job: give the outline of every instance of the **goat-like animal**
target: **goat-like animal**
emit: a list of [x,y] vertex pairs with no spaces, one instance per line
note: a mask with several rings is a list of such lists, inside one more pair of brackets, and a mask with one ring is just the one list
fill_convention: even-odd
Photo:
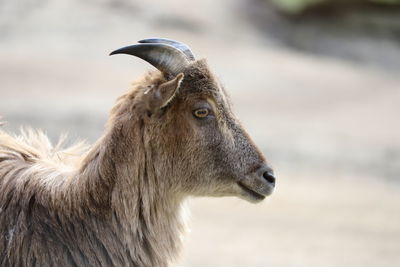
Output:
[[140,57],[155,66],[159,71],[150,72],[134,84],[133,89],[118,99],[116,106],[112,110],[104,135],[89,149],[79,145],[64,149],[59,145],[53,147],[45,135],[39,132],[29,131],[16,138],[0,131],[0,267],[28,266],[167,266],[177,258],[185,228],[181,213],[182,202],[189,196],[237,196],[253,202],[261,201],[274,190],[275,179],[263,156],[248,136],[232,113],[230,103],[224,89],[209,70],[205,60],[196,60],[188,47],[181,43],[165,39],[146,39],[137,44],[117,50],[111,54],[125,53]]

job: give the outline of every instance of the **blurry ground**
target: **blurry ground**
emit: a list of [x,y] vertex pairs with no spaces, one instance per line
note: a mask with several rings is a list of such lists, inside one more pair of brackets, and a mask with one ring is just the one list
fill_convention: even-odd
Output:
[[[189,44],[197,55],[207,57],[211,66],[231,93],[237,114],[255,141],[263,150],[275,169],[278,179],[278,189],[270,199],[259,205],[252,205],[237,199],[196,199],[190,201],[191,218],[189,225],[192,230],[180,266],[363,266],[400,266],[400,74],[391,61],[387,68],[383,61],[376,65],[373,57],[363,61],[353,61],[346,58],[307,54],[285,48],[260,33],[259,25],[255,27],[246,15],[241,15],[246,2],[205,0],[194,2],[172,0],[159,3],[153,0],[137,3],[120,0],[60,1],[8,0],[0,3],[0,113],[7,122],[5,128],[13,132],[23,124],[45,129],[54,140],[62,132],[69,132],[72,139],[83,138],[93,141],[100,136],[108,113],[117,97],[129,87],[129,83],[152,66],[133,57],[121,56],[107,57],[110,51],[145,37],[160,36],[180,40]],[[399,55],[400,49],[396,44],[391,44],[395,58]],[[374,46],[367,46],[371,53],[375,53]]]

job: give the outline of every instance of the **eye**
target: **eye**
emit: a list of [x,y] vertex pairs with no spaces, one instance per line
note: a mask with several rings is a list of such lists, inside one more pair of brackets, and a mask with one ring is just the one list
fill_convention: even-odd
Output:
[[204,118],[208,116],[209,114],[209,110],[206,108],[202,108],[195,110],[193,113],[194,116],[198,118]]

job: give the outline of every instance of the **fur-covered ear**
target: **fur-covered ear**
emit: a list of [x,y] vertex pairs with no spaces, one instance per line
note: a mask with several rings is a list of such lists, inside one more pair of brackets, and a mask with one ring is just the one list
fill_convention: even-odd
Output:
[[147,103],[147,107],[148,111],[152,114],[156,112],[157,110],[162,108],[166,106],[173,99],[177,92],[184,77],[184,73],[179,73],[174,79],[164,83],[155,88],[151,88],[145,92],[146,97],[145,98]]

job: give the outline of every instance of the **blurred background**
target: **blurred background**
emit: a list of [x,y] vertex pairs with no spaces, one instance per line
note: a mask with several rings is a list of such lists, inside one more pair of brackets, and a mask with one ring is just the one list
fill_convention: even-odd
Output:
[[191,199],[188,206],[191,211],[189,225],[192,230],[186,240],[186,248],[178,265],[182,267],[219,266],[321,266],[400,267],[400,0],[207,0],[195,1],[173,0],[164,1],[104,0],[1,0],[0,7],[0,114],[6,122],[5,129],[14,133],[22,124],[44,129],[55,142],[61,133],[68,132],[72,140],[85,139],[92,143],[101,135],[108,113],[117,97],[129,88],[130,82],[152,67],[146,62],[127,56],[108,57],[108,52],[147,37],[166,37],[187,43],[198,57],[207,57],[213,70],[230,92],[236,113],[254,140],[262,149],[274,168],[278,178],[277,191],[263,203],[255,205],[233,198],[213,199],[209,198]]

